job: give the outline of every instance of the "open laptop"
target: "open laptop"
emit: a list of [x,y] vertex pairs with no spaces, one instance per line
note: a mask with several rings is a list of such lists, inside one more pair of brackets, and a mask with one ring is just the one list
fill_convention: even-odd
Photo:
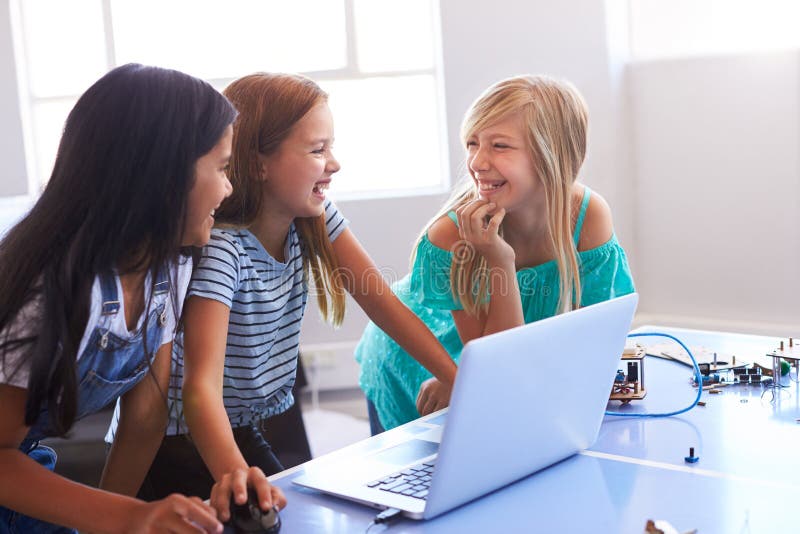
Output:
[[471,341],[464,347],[450,407],[311,462],[293,483],[379,508],[397,508],[413,519],[429,519],[527,476],[591,446],[596,439],[639,297],[635,293]]

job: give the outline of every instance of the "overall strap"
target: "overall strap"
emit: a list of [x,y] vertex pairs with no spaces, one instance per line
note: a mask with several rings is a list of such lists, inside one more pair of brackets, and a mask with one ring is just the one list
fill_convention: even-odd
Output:
[[101,292],[103,301],[101,308],[101,315],[113,315],[117,313],[120,307],[120,302],[117,289],[116,276],[111,272],[106,272],[98,275],[100,283]]
[[576,222],[575,227],[573,238],[576,248],[578,245],[580,235],[584,221],[591,194],[591,190],[588,186],[584,186],[584,193],[580,208]]
[[[152,297],[168,294],[170,289],[170,283],[168,274],[169,272],[169,262],[159,268],[156,278],[156,282],[154,285]],[[157,319],[160,326],[164,326],[166,324],[167,316],[167,307],[165,307]]]
[[170,286],[168,274],[169,270],[168,266],[162,266],[159,270],[156,278],[156,282],[154,286],[153,295],[158,295],[163,294],[169,292]]

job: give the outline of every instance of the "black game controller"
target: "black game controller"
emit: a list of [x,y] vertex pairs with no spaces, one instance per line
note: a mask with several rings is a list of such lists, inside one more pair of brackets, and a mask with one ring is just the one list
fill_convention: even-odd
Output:
[[252,489],[248,489],[248,501],[243,505],[236,504],[232,497],[230,507],[231,517],[225,525],[224,534],[245,534],[249,533],[258,534],[277,534],[280,530],[281,524],[277,509],[273,508],[268,511],[262,511],[258,503],[258,498],[256,492]]

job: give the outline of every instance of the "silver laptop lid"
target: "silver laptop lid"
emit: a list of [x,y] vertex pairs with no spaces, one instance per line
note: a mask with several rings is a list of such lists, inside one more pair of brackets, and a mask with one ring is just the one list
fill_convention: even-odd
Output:
[[436,468],[424,513],[425,518],[433,517],[533,473],[590,446],[597,437],[615,375],[638,300],[637,293],[625,296],[471,341],[464,348],[436,464]]

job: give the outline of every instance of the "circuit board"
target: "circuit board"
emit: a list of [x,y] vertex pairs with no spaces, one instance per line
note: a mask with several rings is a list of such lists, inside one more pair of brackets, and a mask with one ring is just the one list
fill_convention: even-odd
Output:
[[[689,348],[694,356],[698,364],[709,364],[709,369],[713,372],[746,367],[751,363],[745,361],[733,354],[720,352],[703,346],[691,346]],[[647,355],[673,360],[691,367],[692,363],[688,353],[681,347],[673,343],[662,343],[645,347]]]

